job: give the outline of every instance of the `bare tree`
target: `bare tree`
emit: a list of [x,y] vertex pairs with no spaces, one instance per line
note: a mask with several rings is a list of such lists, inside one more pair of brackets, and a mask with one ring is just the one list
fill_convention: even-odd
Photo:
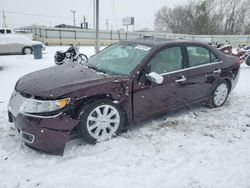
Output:
[[246,16],[250,13],[249,0],[212,0],[208,1],[206,0],[194,1],[190,0],[188,3],[183,6],[177,6],[173,8],[170,8],[166,6],[162,8],[156,13],[155,18],[155,27],[157,31],[164,31],[176,33],[195,34],[241,34],[245,32],[243,31],[248,31],[247,28],[250,23]]

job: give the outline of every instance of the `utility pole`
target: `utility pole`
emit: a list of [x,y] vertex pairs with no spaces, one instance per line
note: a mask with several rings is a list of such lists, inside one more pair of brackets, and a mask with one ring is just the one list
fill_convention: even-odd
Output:
[[71,11],[73,15],[73,21],[75,27],[75,16],[76,10],[71,10]]
[[84,14],[83,19],[83,29],[87,29],[86,22],[86,18]]
[[84,26],[86,22],[86,18],[84,14],[83,19],[83,20]]
[[95,29],[96,21],[96,16],[95,18],[96,14],[96,0],[93,0],[93,29]]
[[95,47],[95,51],[97,54],[100,50],[100,46],[99,31],[99,0],[93,0],[96,1],[95,4],[96,5],[95,10],[96,15],[95,16],[96,20],[95,21],[96,24],[95,29],[96,34]]
[[109,21],[110,20],[106,19],[106,30],[108,30]]
[[3,24],[4,28],[7,28],[6,19],[5,13],[3,9],[2,11],[3,16],[4,26]]

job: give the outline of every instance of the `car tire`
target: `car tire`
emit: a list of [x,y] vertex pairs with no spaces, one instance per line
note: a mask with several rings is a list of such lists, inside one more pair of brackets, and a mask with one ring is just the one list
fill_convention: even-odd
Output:
[[245,62],[249,67],[250,65],[250,56],[248,56],[245,61]]
[[55,64],[58,65],[62,65],[63,63],[64,62],[59,62],[55,61]]
[[80,53],[77,58],[77,61],[79,64],[83,64],[87,62],[88,58],[85,54]]
[[32,54],[33,51],[31,47],[24,47],[22,51],[23,55]]
[[208,100],[207,105],[207,106],[211,108],[215,108],[223,106],[226,101],[228,96],[230,92],[230,87],[227,81],[224,80],[222,81],[218,84],[217,85],[211,94]]
[[125,117],[124,113],[118,105],[107,99],[103,99],[86,104],[85,105],[79,112],[78,117],[81,120],[79,124],[77,125],[76,130],[79,136],[83,138],[88,142],[92,144],[94,144],[98,142],[109,140],[120,132],[125,123]]

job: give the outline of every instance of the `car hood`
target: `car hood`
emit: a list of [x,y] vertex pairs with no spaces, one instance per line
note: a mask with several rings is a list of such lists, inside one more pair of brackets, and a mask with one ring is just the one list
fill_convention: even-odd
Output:
[[97,72],[84,66],[77,64],[72,65],[62,65],[49,68],[34,72],[24,76],[17,82],[16,86],[16,90],[28,95],[43,98],[55,99],[56,98],[65,96],[80,89],[90,87],[98,84],[102,84],[111,80],[112,80],[112,76]]

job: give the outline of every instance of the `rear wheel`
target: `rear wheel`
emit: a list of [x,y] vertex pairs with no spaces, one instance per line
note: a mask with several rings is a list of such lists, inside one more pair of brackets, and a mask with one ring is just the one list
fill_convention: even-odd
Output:
[[250,56],[248,56],[245,61],[245,62],[249,67],[250,65]]
[[228,95],[230,91],[229,84],[224,80],[218,84],[215,89],[210,96],[208,101],[207,105],[212,108],[220,107],[226,102]]
[[114,104],[112,101],[108,100],[104,99],[106,100],[101,100],[97,101],[85,106],[85,107],[81,109],[79,114],[79,118],[81,121],[79,125],[77,127],[77,131],[80,136],[90,143],[94,143],[107,140],[111,138],[119,132],[124,125],[125,121],[124,116],[124,114],[118,105]]
[[22,51],[22,52],[24,55],[28,54],[32,54],[32,48],[28,47],[24,47]]

